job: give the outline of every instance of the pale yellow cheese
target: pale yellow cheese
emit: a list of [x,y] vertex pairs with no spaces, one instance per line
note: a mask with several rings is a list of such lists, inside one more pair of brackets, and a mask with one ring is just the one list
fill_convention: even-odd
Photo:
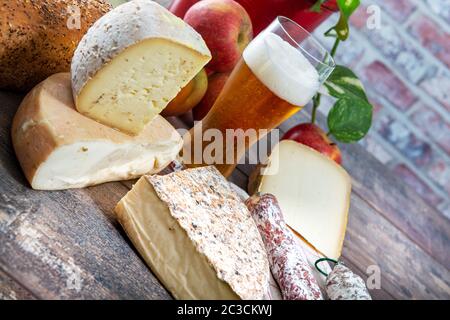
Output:
[[165,287],[178,299],[262,299],[268,297],[270,276],[268,259],[258,230],[247,208],[222,175],[213,167],[189,169],[163,176],[143,176],[133,188],[118,204],[115,209],[119,221],[137,249]]
[[[238,299],[237,295],[228,284],[218,279],[214,270],[207,260],[205,256],[199,255],[194,245],[187,234],[170,214],[168,207],[158,198],[153,188],[145,178],[141,178],[127,195],[117,206],[115,210],[122,225],[138,250],[168,291],[172,293],[176,299]],[[185,262],[189,260],[189,266]]]
[[50,77],[34,88],[26,97],[19,107],[12,124],[12,141],[18,159],[27,178],[34,189],[47,190],[55,190],[84,187],[105,182],[137,178],[144,174],[159,172],[176,157],[182,145],[181,135],[163,118],[159,116],[146,126],[141,134],[133,137],[101,124],[77,112],[73,102],[69,73],[60,73]]
[[306,146],[290,140],[283,140],[275,147],[270,156],[267,165],[262,171],[261,181],[258,188],[259,192],[272,194],[277,197],[285,219],[289,226],[293,229],[318,251],[328,257],[336,259],[340,256],[344,240],[351,193],[351,178],[344,169],[333,161],[316,151]]
[[178,93],[203,67],[211,59],[211,55],[205,43],[199,34],[183,21],[155,2],[143,0],[134,0],[117,7],[101,18],[90,28],[79,44],[73,58],[71,67],[73,91],[76,105],[78,111],[95,120],[129,134],[135,135],[142,131],[145,125],[161,112]]

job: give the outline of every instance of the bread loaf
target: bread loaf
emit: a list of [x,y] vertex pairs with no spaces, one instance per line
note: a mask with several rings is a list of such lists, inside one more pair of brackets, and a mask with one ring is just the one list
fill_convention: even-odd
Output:
[[6,89],[18,91],[27,91],[52,74],[60,72],[69,72],[70,64],[75,48],[88,28],[99,18],[112,8],[107,0],[35,0],[31,1],[17,0],[2,0],[0,6],[0,89]]

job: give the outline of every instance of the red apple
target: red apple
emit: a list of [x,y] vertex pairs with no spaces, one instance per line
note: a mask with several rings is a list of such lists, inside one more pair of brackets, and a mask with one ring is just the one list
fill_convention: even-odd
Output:
[[184,18],[185,14],[192,5],[200,1],[201,0],[174,0],[170,6],[169,9],[170,13],[171,12],[182,19]]
[[292,128],[283,136],[283,140],[287,139],[296,141],[302,144],[306,145],[327,156],[339,164],[343,163],[342,162],[341,152],[337,145],[331,141],[324,131],[320,128],[314,124],[308,123],[302,123]]
[[215,102],[226,82],[229,76],[229,73],[216,73],[209,76],[208,81],[208,88],[205,95],[198,105],[193,109],[193,115],[195,122],[203,119],[209,111]]
[[212,54],[212,59],[207,66],[208,69],[218,72],[230,72],[238,62],[244,49],[253,38],[252,27],[250,17],[242,6],[233,0],[203,0],[193,5],[186,13],[184,19],[190,25],[202,36],[206,43]]

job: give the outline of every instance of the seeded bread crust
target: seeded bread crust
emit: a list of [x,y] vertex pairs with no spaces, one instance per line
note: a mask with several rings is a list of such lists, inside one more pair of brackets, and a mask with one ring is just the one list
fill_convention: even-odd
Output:
[[[29,1],[19,0],[3,0],[0,5],[0,89],[5,89],[17,91],[27,91],[52,74],[69,71],[72,57],[77,46],[82,37],[93,23],[112,8],[107,0],[33,0]],[[69,28],[71,15],[70,8],[79,8],[79,27]]]

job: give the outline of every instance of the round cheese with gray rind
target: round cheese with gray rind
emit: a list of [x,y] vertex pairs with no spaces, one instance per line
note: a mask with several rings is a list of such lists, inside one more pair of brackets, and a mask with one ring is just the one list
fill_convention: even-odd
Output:
[[164,109],[167,105],[178,93],[203,67],[211,58],[210,52],[202,38],[193,28],[158,4],[149,0],[134,0],[117,7],[101,18],[90,28],[79,44],[74,54],[71,67],[73,93],[77,110],[95,120],[129,134],[135,135],[142,131],[143,127]]
[[156,173],[160,171],[176,157],[182,145],[181,135],[162,117],[158,116],[137,136],[132,137],[86,117],[76,111],[71,94],[70,77],[69,73],[60,73],[50,77],[33,89],[25,98],[19,107],[12,124],[12,140],[15,151],[24,173],[33,188],[41,190],[58,190],[72,188],[79,188],[106,182],[136,178],[147,173]]

